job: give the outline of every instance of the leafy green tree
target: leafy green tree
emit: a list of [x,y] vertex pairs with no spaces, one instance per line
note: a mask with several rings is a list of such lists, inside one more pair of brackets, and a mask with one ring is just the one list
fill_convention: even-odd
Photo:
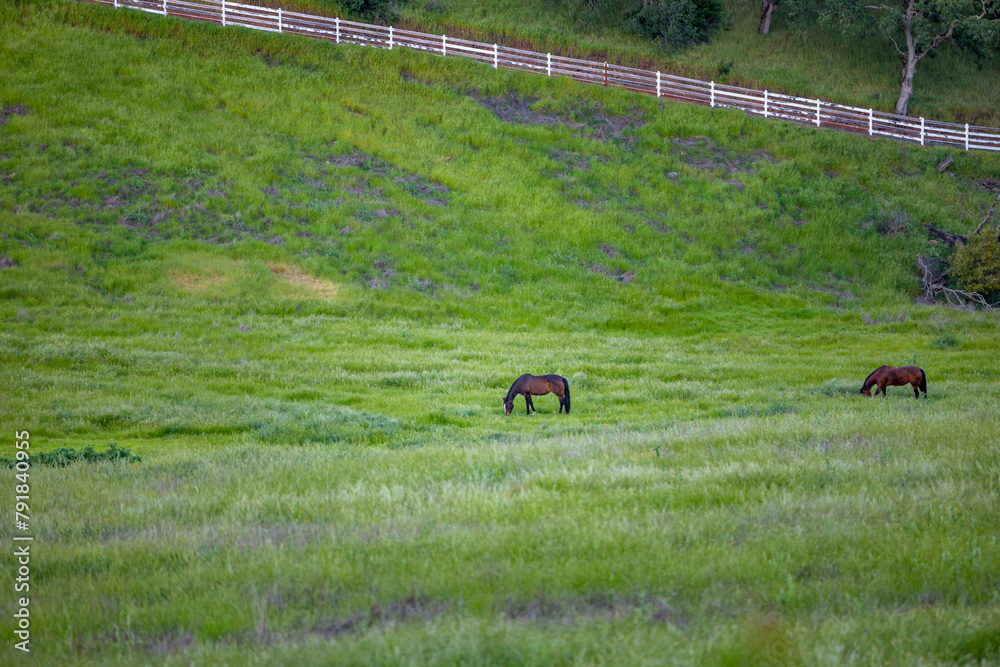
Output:
[[364,17],[368,19],[387,23],[395,20],[398,16],[399,5],[406,0],[341,0],[340,4],[344,10]]
[[643,0],[642,4],[628,13],[628,20],[639,33],[660,43],[665,49],[670,50],[708,42],[712,29],[722,22],[722,6],[715,0]]
[[951,43],[961,48],[976,50],[991,49],[1000,46],[1000,0],[897,0],[887,3],[868,0],[826,0],[819,7],[820,20],[827,23],[839,25],[845,33],[856,36],[874,30],[879,30],[887,35],[895,47],[902,65],[900,94],[895,107],[895,112],[904,116],[914,91],[913,82],[919,61],[943,44]]
[[988,228],[982,232],[970,236],[967,243],[959,247],[952,258],[951,272],[964,290],[981,294],[990,302],[1000,301],[1000,241],[996,230]]
[[657,42],[667,50],[674,50],[709,41],[711,31],[722,22],[722,7],[719,0],[543,0],[549,5],[567,13],[574,18],[580,26],[587,28],[618,26],[635,31],[644,36]]

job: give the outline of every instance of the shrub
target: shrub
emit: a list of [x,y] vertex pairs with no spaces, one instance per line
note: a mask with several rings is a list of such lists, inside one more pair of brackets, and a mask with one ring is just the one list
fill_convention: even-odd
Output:
[[[120,461],[128,463],[141,462],[141,457],[133,452],[127,447],[119,447],[114,443],[110,443],[107,449],[103,452],[96,451],[91,445],[80,451],[65,447],[60,447],[48,452],[31,455],[29,461],[32,466],[45,465],[56,467],[64,467],[76,462],[98,463],[103,462],[116,462]],[[0,465],[10,468],[15,467],[16,461],[12,459],[0,459]]]
[[722,6],[715,0],[643,0],[642,6],[629,13],[629,21],[634,29],[643,35],[658,42],[667,50],[674,50],[700,43],[708,43],[711,30],[720,23],[722,15]]
[[962,289],[983,295],[989,302],[994,303],[1000,300],[1000,241],[995,231],[990,228],[968,239],[968,243],[958,248],[952,259],[952,274],[958,282]]
[[344,10],[361,16],[367,19],[389,23],[395,20],[398,16],[398,7],[404,0],[342,0],[340,3]]

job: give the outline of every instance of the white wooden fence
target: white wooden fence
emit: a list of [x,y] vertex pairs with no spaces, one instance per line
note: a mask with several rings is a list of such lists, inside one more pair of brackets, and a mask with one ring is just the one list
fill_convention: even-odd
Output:
[[904,116],[771,92],[747,89],[599,62],[581,60],[459,39],[331,18],[219,0],[83,0],[121,8],[136,9],[151,13],[266,31],[302,35],[342,43],[360,44],[380,48],[408,48],[445,56],[464,57],[498,68],[525,70],[549,76],[564,76],[582,82],[623,88],[660,97],[720,107],[734,108],[771,118],[929,145],[944,145],[970,150],[1000,151],[1000,129],[948,123]]

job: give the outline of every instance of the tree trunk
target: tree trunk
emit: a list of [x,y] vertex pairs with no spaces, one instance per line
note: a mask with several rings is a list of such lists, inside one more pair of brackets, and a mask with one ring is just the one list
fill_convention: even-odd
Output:
[[901,91],[895,107],[895,114],[906,115],[908,104],[913,94],[913,80],[919,58],[916,53],[916,45],[911,28],[913,17],[913,0],[906,2],[906,10],[903,17],[903,24],[906,43],[906,54],[900,53],[900,57],[903,62]]
[[778,0],[762,0],[762,7],[761,18],[759,26],[759,35],[768,35],[772,15],[778,4]]
[[905,64],[902,71],[902,78],[901,91],[895,107],[895,113],[901,115],[906,115],[908,104],[914,92],[913,85],[913,80],[916,68],[916,61],[911,58]]

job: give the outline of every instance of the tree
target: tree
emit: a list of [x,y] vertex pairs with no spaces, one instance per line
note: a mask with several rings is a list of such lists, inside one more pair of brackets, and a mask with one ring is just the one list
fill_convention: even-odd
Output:
[[1000,241],[993,229],[969,236],[969,242],[956,250],[952,260],[952,273],[957,279],[964,290],[980,294],[989,302],[996,302],[1000,296]]
[[637,32],[660,43],[665,50],[677,49],[700,43],[708,43],[711,31],[722,21],[722,6],[717,0],[642,0],[642,4],[627,13],[628,21]]
[[[823,0],[780,0],[784,15],[788,21],[789,25],[799,30],[804,30],[814,22],[819,10],[819,3]],[[779,0],[761,0],[761,14],[758,33],[765,36],[769,34],[771,19],[779,4]]]
[[398,17],[398,6],[406,0],[342,0],[340,4],[346,10],[360,15],[370,20],[378,21],[386,23],[390,23]]
[[959,47],[974,50],[988,49],[1000,44],[1000,0],[897,0],[893,3],[867,4],[866,0],[828,0],[820,8],[820,21],[839,24],[846,33],[855,34],[876,28],[886,34],[893,43],[901,63],[901,91],[895,108],[896,114],[905,115],[914,90],[913,83],[919,61],[943,44],[952,43]]
[[759,35],[768,35],[772,16],[774,11],[778,5],[778,0],[762,0],[762,4],[761,17],[759,27]]

